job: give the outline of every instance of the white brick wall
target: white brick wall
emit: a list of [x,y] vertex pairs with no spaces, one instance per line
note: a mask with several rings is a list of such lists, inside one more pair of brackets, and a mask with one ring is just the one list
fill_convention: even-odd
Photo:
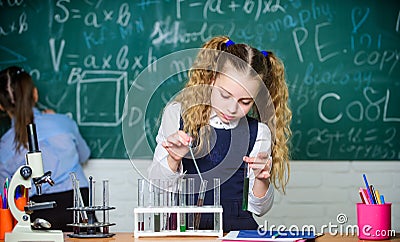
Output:
[[[288,227],[295,225],[301,227],[305,225],[314,225],[318,230],[324,225],[328,226],[330,224],[340,226],[336,219],[339,214],[345,214],[349,220],[341,226],[356,225],[356,203],[360,201],[357,188],[364,187],[362,174],[366,173],[369,181],[384,195],[387,202],[392,202],[392,228],[400,233],[400,162],[348,161],[292,161],[291,166],[291,176],[287,189],[286,196],[276,191],[274,205],[269,213],[262,217],[256,218],[259,223],[269,226],[278,226],[282,225]],[[137,203],[137,179],[140,173],[145,172],[151,161],[145,160],[133,162],[138,170],[134,168],[129,160],[110,160],[96,159],[88,162],[84,169],[87,176],[92,175],[96,181],[96,202],[101,203],[101,180],[110,179],[110,205],[115,206],[116,210],[110,210],[110,221],[117,224],[110,229],[115,232],[132,232],[134,224],[133,217],[133,209]]]

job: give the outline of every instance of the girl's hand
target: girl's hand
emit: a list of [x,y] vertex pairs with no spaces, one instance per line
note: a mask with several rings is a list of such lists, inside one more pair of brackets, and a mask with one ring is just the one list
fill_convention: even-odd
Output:
[[167,151],[169,155],[176,164],[174,165],[179,165],[182,159],[189,151],[189,150],[188,146],[191,139],[191,137],[184,132],[180,130],[175,133],[167,137],[167,140],[162,143],[162,145]]
[[243,157],[243,161],[245,161],[253,171],[255,175],[256,178],[261,179],[267,179],[269,178],[271,174],[272,164],[272,158],[265,152],[259,152],[256,157],[251,157],[245,156]]

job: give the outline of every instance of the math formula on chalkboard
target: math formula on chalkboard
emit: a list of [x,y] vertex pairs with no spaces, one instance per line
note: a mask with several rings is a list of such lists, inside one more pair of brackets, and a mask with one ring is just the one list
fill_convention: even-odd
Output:
[[[367,0],[334,2],[327,0],[236,0],[232,1],[210,0],[205,1],[193,0],[140,0],[136,1],[66,0],[47,1],[31,0],[8,0],[0,2],[0,68],[18,64],[31,74],[40,92],[39,108],[49,108],[68,115],[77,121],[81,132],[92,150],[92,158],[151,158],[163,107],[179,92],[187,79],[187,70],[192,66],[195,53],[184,52],[199,47],[211,37],[217,35],[228,35],[235,43],[245,42],[261,50],[271,50],[282,59],[285,65],[293,115],[292,124],[291,155],[293,160],[400,160],[400,95],[400,50],[400,6],[397,1],[382,1]],[[0,131],[4,133],[10,124],[5,115],[1,115]],[[126,132],[133,142],[125,146]],[[128,94],[136,97],[131,100],[126,98]]]

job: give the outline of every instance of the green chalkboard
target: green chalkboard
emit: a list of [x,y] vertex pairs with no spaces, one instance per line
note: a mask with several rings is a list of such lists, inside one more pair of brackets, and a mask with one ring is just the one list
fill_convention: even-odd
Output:
[[[297,160],[400,160],[400,49],[400,4],[397,0],[389,1],[363,0],[341,1],[319,0],[236,0],[232,1],[214,0],[203,1],[197,0],[174,1],[170,0],[107,1],[97,0],[56,0],[52,1],[32,0],[0,0],[0,67],[4,68],[10,65],[19,65],[32,74],[40,93],[39,107],[52,109],[69,115],[76,120],[92,151],[92,158],[127,158],[129,154],[136,158],[151,158],[159,120],[159,115],[165,103],[179,91],[187,77],[185,72],[193,61],[193,55],[175,55],[179,51],[197,48],[214,35],[228,35],[236,42],[245,42],[257,48],[274,51],[283,61],[286,67],[293,118],[292,159]],[[2,114],[0,131],[4,132],[10,123]],[[135,95],[134,101],[124,106],[125,98],[128,92]],[[171,72],[157,73],[163,68],[162,63]],[[122,133],[125,124],[132,132]],[[126,150],[124,142],[128,137],[129,141]]]

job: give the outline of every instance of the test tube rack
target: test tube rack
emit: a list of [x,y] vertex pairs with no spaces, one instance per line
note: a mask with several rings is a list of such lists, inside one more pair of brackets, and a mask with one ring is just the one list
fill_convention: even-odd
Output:
[[[223,237],[222,218],[223,209],[222,206],[186,206],[184,207],[174,206],[172,207],[142,207],[134,208],[134,217],[135,221],[134,232],[134,238],[144,237],[148,237],[179,236],[212,236]],[[181,231],[178,225],[176,230],[164,230],[157,232],[150,229],[146,229],[140,230],[137,222],[140,215],[146,214],[151,216],[157,213],[163,214],[168,213],[177,213],[176,220],[177,218],[176,224],[180,225],[180,220],[181,214],[197,213],[211,213],[215,216],[219,216],[219,228],[216,230],[206,230],[200,229]]]
[[[109,233],[109,227],[115,225],[115,223],[105,222],[95,222],[95,211],[105,211],[115,209],[115,207],[111,207],[107,206],[106,207],[100,206],[91,206],[89,207],[80,207],[66,208],[69,210],[79,211],[83,211],[87,213],[88,221],[79,223],[68,224],[68,226],[72,226],[74,233],[68,235],[69,237],[74,238],[107,238],[111,237],[115,235],[114,233]],[[98,232],[101,227],[103,232]],[[86,229],[86,232],[83,232],[82,229]]]
[[[72,238],[110,238],[116,234],[109,232],[109,227],[115,225],[115,223],[110,223],[108,219],[108,211],[116,208],[108,205],[109,199],[108,184],[108,180],[103,181],[103,206],[94,206],[94,193],[95,195],[93,177],[89,177],[89,206],[84,206],[81,195],[79,189],[79,179],[78,181],[73,173],[72,178],[75,191],[74,194],[74,207],[70,208],[67,208],[67,210],[72,210],[74,214],[74,223],[66,225],[73,227],[73,234],[66,234]],[[103,212],[103,221],[96,221],[96,212]],[[79,214],[81,214],[82,218],[83,219],[79,219]],[[103,230],[100,233],[100,228]]]

